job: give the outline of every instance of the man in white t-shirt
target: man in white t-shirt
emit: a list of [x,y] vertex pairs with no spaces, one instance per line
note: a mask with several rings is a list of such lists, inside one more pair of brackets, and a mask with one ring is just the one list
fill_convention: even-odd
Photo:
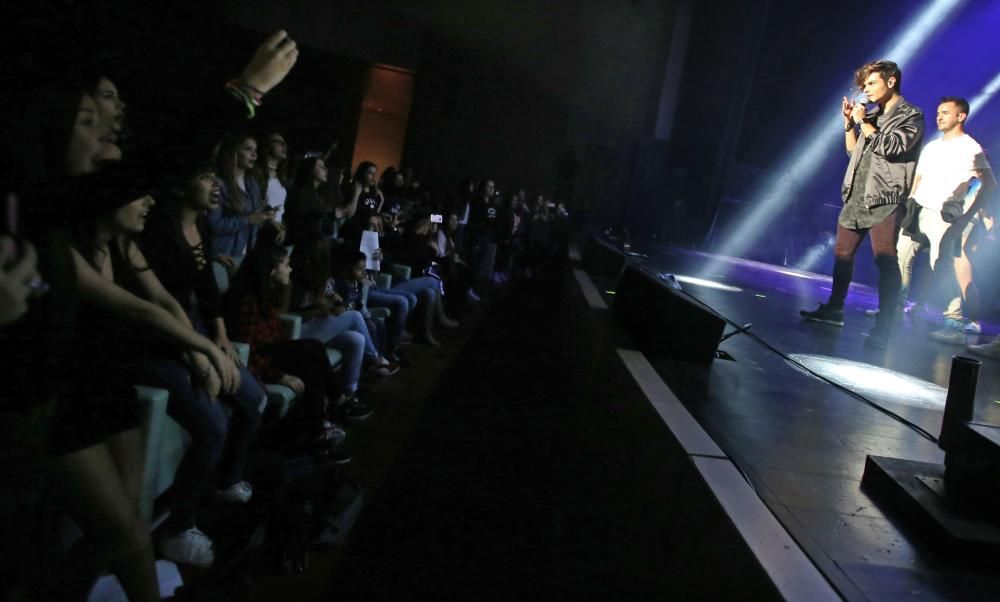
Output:
[[[910,284],[914,259],[924,246],[928,246],[931,267],[937,273],[945,274],[948,280],[954,280],[962,258],[957,252],[974,226],[984,202],[995,191],[996,183],[990,165],[981,146],[963,130],[969,111],[968,101],[958,97],[944,97],[938,105],[936,118],[937,128],[942,135],[926,145],[921,153],[910,193],[916,212],[896,246],[903,286],[901,298],[905,300]],[[971,282],[970,278],[958,278],[957,287],[962,294],[952,300],[945,314],[945,328],[929,335],[936,340],[964,345],[967,319],[963,314],[962,305]],[[958,273],[966,272],[963,265]]]

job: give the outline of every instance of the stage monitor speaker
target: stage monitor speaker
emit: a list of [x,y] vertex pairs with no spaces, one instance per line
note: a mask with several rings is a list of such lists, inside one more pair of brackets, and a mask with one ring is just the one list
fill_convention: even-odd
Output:
[[589,236],[584,245],[581,262],[585,271],[594,276],[610,278],[616,278],[621,274],[625,264],[625,257],[622,251],[610,242],[600,240],[593,236]]
[[625,267],[617,286],[614,301],[614,312],[617,319],[626,329],[638,345],[639,349],[648,356],[708,364],[713,360],[726,323],[723,319],[691,299],[674,287],[679,286],[674,279],[668,280],[652,275],[633,265]]

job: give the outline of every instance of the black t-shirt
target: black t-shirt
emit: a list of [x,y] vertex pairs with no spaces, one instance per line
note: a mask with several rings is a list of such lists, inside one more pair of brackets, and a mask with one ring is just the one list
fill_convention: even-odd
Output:
[[199,217],[198,226],[202,241],[200,247],[193,248],[184,237],[176,217],[168,211],[153,211],[150,215],[146,228],[139,240],[140,247],[149,265],[166,290],[176,299],[188,314],[192,314],[193,298],[197,302],[200,315],[206,321],[222,316],[222,304],[212,265],[210,233],[203,217]]

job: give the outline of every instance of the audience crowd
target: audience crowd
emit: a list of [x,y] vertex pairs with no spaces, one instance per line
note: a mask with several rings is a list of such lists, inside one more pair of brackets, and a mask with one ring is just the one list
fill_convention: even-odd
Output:
[[[493,178],[466,179],[453,189],[431,186],[412,171],[362,161],[354,168],[341,162],[336,147],[318,151],[299,148],[280,131],[254,132],[254,117],[296,62],[299,49],[281,30],[261,45],[239,76],[208,90],[202,111],[176,116],[175,141],[153,152],[131,153],[128,101],[106,74],[78,69],[56,72],[22,103],[23,147],[18,167],[4,177],[6,232],[0,240],[0,339],[9,368],[0,406],[0,531],[0,593],[27,599],[83,600],[101,575],[112,572],[131,601],[159,600],[155,558],[206,568],[217,562],[213,540],[199,528],[199,511],[205,503],[245,504],[255,495],[251,457],[263,445],[343,464],[351,460],[350,425],[378,414],[365,392],[397,374],[423,346],[438,346],[442,330],[456,329],[485,292],[536,273],[549,256],[561,251],[567,237],[567,211],[540,194],[529,198],[522,188],[500,193]],[[185,430],[190,440],[162,503],[168,512],[153,532],[139,508],[147,449],[136,385],[168,391],[167,414]],[[268,385],[283,385],[295,401],[280,418],[267,411],[276,390]],[[69,541],[56,557],[38,543],[56,537]]]

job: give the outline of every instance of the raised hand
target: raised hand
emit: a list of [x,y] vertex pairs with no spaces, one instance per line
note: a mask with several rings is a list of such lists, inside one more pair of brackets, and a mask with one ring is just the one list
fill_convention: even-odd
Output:
[[286,31],[279,30],[267,38],[257,50],[241,74],[242,81],[260,93],[265,94],[279,84],[288,74],[297,60],[298,50],[295,42],[288,37]]
[[842,100],[842,114],[846,121],[850,121],[852,116],[852,112],[855,105],[856,104],[845,96]]

